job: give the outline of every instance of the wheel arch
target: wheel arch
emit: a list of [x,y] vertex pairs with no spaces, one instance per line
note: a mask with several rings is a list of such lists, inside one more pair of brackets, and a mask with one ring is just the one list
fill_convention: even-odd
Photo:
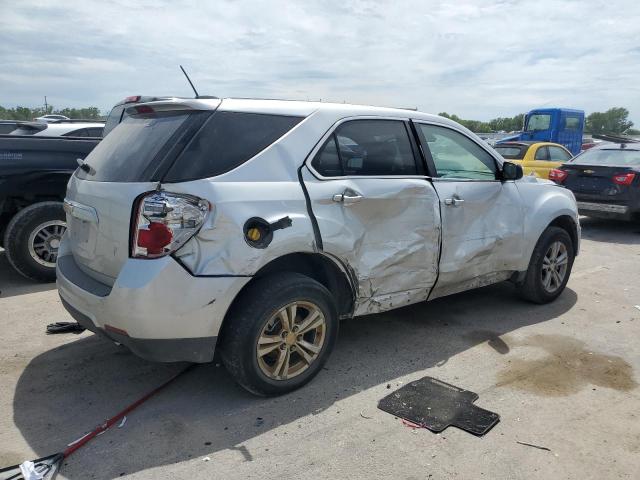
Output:
[[564,229],[569,235],[572,241],[574,253],[577,257],[579,250],[580,242],[580,238],[579,227],[577,222],[572,216],[568,215],[560,215],[550,222],[546,228],[551,226],[555,226]]

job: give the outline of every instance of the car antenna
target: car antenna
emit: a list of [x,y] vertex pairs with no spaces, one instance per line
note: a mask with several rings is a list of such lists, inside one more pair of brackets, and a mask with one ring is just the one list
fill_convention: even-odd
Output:
[[188,81],[195,94],[195,98],[197,99],[200,98],[198,93],[192,82],[189,77],[182,65],[178,65],[180,66],[180,68]]

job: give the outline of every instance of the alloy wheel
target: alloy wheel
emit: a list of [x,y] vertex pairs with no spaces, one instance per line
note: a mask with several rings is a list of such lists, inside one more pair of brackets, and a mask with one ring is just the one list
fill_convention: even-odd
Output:
[[303,373],[318,357],[325,342],[327,326],[325,317],[320,308],[312,303],[304,301],[295,301],[287,305],[272,315],[263,328],[256,345],[258,364],[262,373],[272,380],[287,380]]
[[549,247],[543,259],[542,268],[542,282],[543,286],[548,293],[552,293],[559,289],[563,283],[568,269],[568,252],[564,243],[559,241],[554,241]]

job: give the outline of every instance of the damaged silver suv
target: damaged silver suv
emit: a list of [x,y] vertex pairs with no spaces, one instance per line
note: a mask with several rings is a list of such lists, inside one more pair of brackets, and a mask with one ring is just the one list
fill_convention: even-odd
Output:
[[228,370],[242,386],[257,394],[278,394],[300,387],[318,373],[335,344],[340,319],[376,313],[506,280],[513,280],[524,297],[538,304],[554,300],[565,288],[579,244],[580,231],[575,200],[571,192],[550,182],[522,177],[521,167],[507,162],[471,132],[450,120],[413,111],[326,103],[228,99],[195,100],[175,99],[131,106],[124,121],[94,149],[70,179],[65,204],[68,227],[60,247],[57,268],[59,294],[65,307],[80,324],[125,346],[142,357],[158,361],[211,362],[217,349]]

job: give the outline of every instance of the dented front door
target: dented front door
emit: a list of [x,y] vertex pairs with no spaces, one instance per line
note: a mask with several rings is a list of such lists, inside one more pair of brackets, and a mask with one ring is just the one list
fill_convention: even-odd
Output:
[[417,131],[430,168],[433,174],[433,184],[439,196],[442,226],[442,250],[440,260],[438,281],[431,298],[466,290],[507,279],[521,262],[524,213],[519,193],[513,181],[500,181],[500,165],[486,148],[464,133],[447,126],[416,122]]

